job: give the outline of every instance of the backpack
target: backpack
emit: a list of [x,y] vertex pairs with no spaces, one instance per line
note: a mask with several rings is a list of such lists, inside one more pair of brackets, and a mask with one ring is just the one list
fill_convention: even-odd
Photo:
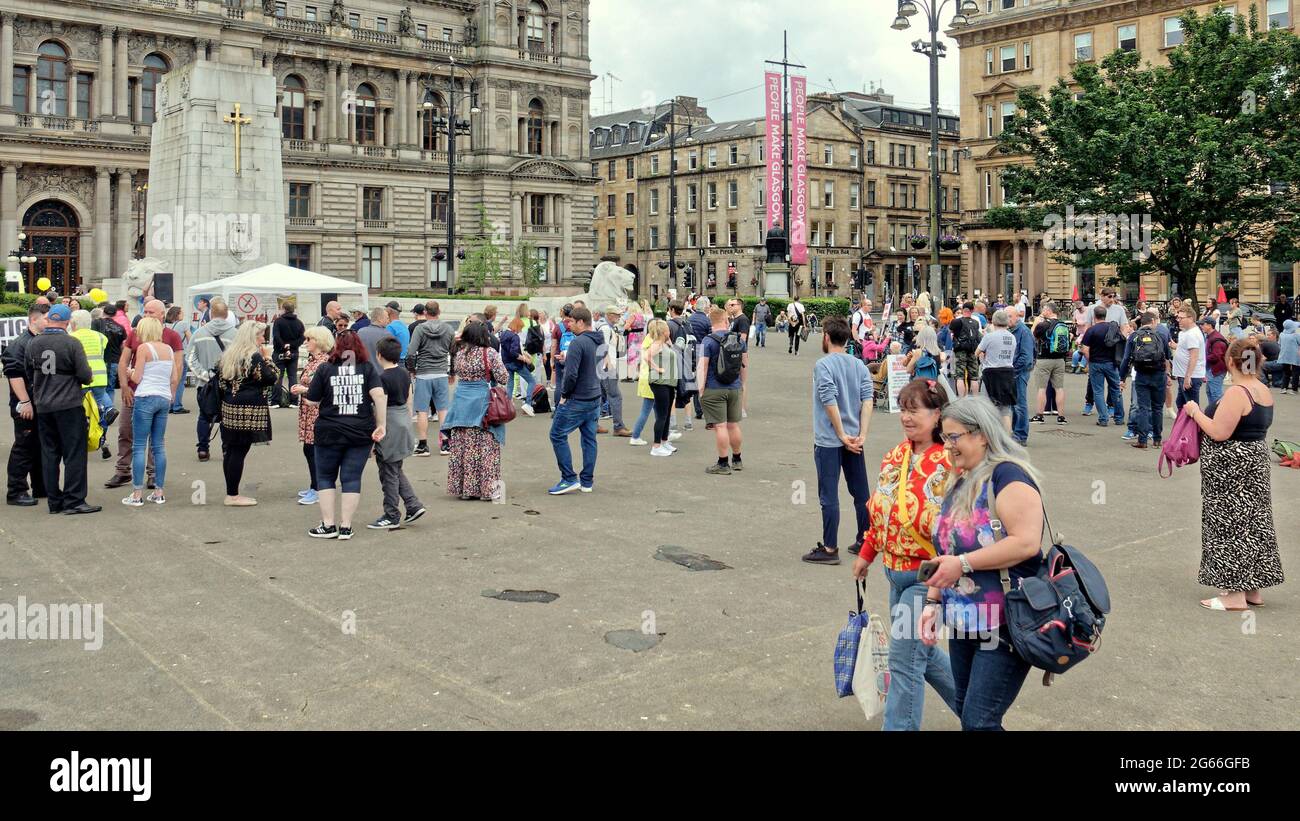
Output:
[[694,336],[684,322],[669,319],[670,331],[670,336],[674,341],[674,346],[678,351],[680,377],[678,387],[678,392],[684,394],[697,390],[696,377],[698,365],[698,344]]
[[1165,361],[1165,353],[1161,338],[1155,331],[1149,328],[1143,328],[1134,333],[1132,360],[1135,368],[1140,371],[1148,373],[1163,370]]
[[1070,330],[1066,323],[1058,319],[1052,321],[1051,325],[1044,334],[1039,353],[1040,357],[1054,354],[1063,356],[1069,354],[1072,342]]
[[[1008,633],[1015,652],[1031,666],[1046,671],[1042,684],[1050,685],[1053,674],[1064,673],[1099,649],[1101,633],[1111,606],[1107,586],[1099,570],[1078,548],[1062,544],[1053,534],[1044,507],[1044,520],[1053,544],[1036,576],[1021,578],[1018,588],[1011,589],[1009,572],[1005,569],[1000,572],[1004,595]],[[995,534],[1002,528],[999,521]]]
[[[222,402],[221,389],[219,383],[219,358],[217,364],[210,370],[209,375],[205,383],[199,387],[196,393],[198,410],[205,418],[215,421],[221,419],[221,406]],[[223,354],[225,350],[224,344],[219,335],[212,335],[212,337]]]
[[1102,343],[1107,347],[1113,348],[1117,348],[1123,345],[1125,341],[1123,337],[1118,324],[1114,322],[1108,322],[1109,327],[1107,329]]
[[545,339],[539,324],[535,323],[529,327],[527,332],[524,347],[525,352],[534,355],[543,353]]
[[531,395],[531,403],[534,413],[550,413],[552,409],[550,403],[549,395],[544,385],[537,385]]
[[87,419],[88,425],[87,452],[97,452],[101,447],[104,434],[104,429],[100,421],[100,415],[98,405],[91,391],[87,390],[83,393],[83,410]]
[[939,370],[938,364],[934,357],[927,351],[923,351],[922,355],[918,358],[913,373],[913,379],[929,379],[933,380],[938,378]]
[[728,332],[724,334],[711,336],[719,342],[720,353],[714,366],[715,375],[719,383],[729,385],[734,383],[739,379],[742,369],[745,350],[745,345],[741,335],[734,333]]
[[954,342],[954,350],[960,352],[973,352],[978,348],[979,338],[978,321],[971,317],[960,317],[953,321],[957,329],[953,332]]

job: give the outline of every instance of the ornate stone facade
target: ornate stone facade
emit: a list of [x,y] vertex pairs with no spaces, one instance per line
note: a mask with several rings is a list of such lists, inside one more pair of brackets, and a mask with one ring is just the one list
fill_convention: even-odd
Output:
[[[506,244],[530,243],[548,261],[547,284],[583,282],[593,266],[590,160],[585,139],[590,84],[587,0],[545,0],[545,13],[528,20],[530,4],[519,0],[349,0],[345,2],[290,0],[278,15],[276,3],[188,0],[171,4],[149,0],[0,0],[0,221],[0,247],[13,248],[27,208],[34,200],[64,202],[77,217],[66,233],[78,238],[80,277],[91,282],[122,274],[138,240],[154,112],[179,102],[162,98],[158,77],[204,58],[265,66],[277,79],[287,202],[286,228],[291,262],[334,276],[367,280],[377,289],[425,290],[446,284],[446,263],[435,259],[447,246],[448,137],[425,118],[448,115],[454,59],[457,117],[471,127],[456,139],[456,237],[458,247],[488,217]],[[41,59],[64,61],[68,82],[55,90],[37,82]],[[40,49],[52,41],[66,52],[45,54]],[[423,108],[427,93],[435,110]]]

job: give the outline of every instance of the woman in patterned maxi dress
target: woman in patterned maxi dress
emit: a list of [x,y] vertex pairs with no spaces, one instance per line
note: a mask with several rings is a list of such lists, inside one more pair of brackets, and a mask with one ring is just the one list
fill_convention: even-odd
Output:
[[[447,494],[464,499],[474,498],[489,501],[499,494],[501,473],[501,447],[491,430],[478,426],[452,427],[449,431],[451,452],[446,489]],[[453,353],[452,371],[454,379],[461,382],[490,380],[499,385],[506,385],[508,374],[498,352],[489,347],[479,330],[487,327],[477,323],[471,323],[466,328]]]

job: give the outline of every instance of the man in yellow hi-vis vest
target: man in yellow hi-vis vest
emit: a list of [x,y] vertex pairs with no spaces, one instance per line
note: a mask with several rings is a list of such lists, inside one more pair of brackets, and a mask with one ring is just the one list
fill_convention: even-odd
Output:
[[92,329],[92,314],[84,309],[74,311],[70,325],[70,335],[79,341],[84,350],[92,371],[92,381],[83,387],[91,391],[99,408],[102,425],[109,425],[117,418],[118,412],[113,406],[112,395],[108,387],[108,375],[104,355],[108,343],[107,336]]

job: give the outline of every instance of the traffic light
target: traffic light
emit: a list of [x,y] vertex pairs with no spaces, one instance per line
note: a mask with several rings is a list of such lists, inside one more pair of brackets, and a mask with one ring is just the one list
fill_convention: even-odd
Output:
[[689,290],[694,288],[693,277],[694,270],[689,264],[683,269],[684,281],[684,287]]

